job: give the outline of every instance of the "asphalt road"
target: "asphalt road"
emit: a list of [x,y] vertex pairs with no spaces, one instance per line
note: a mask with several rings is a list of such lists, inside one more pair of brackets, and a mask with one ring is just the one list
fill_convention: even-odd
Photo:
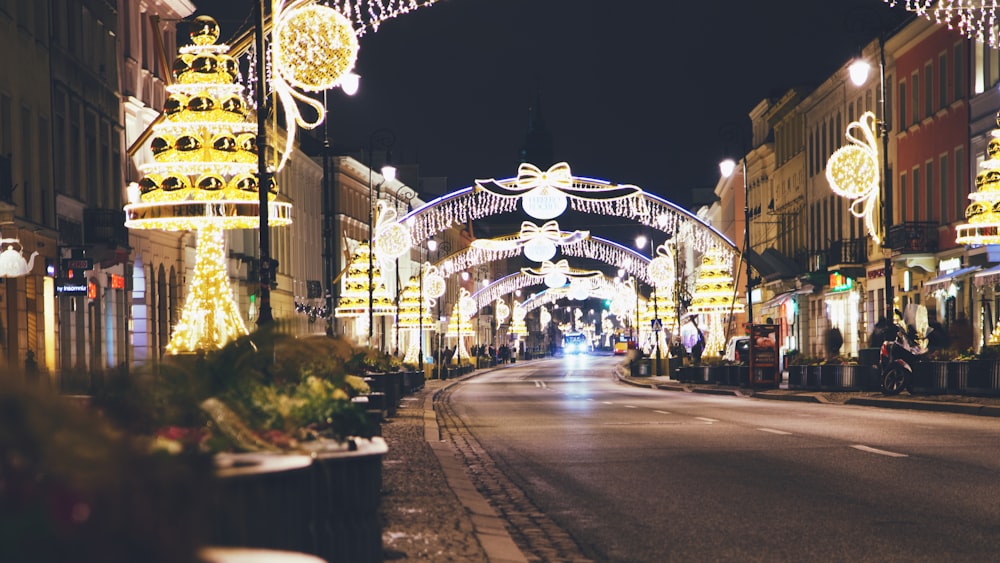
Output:
[[[510,523],[511,535],[529,558],[537,560],[656,561],[975,561],[1000,560],[1000,422],[997,418],[852,406],[788,402],[643,389],[615,383],[611,373],[615,358],[583,356],[515,364],[458,383],[442,398],[452,418],[451,438],[464,440],[472,474],[480,476],[477,485]],[[545,542],[565,542],[568,537],[579,551]]]

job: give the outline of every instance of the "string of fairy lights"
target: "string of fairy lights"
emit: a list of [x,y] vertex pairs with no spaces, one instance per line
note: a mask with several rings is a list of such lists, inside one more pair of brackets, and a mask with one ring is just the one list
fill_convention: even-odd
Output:
[[[905,9],[936,23],[955,30],[969,38],[996,48],[1000,43],[997,13],[998,5],[996,0],[904,0],[903,5]],[[894,8],[901,1],[897,0],[883,0]]]

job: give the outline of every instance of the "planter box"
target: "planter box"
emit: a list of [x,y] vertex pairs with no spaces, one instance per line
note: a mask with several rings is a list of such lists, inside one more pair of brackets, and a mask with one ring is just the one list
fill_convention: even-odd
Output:
[[381,525],[378,515],[382,482],[382,458],[388,451],[383,439],[375,438],[369,440],[356,440],[353,446],[330,441],[308,443],[311,455],[269,454],[220,454],[216,456],[218,484],[215,491],[214,524],[211,535],[213,545],[262,548],[314,554],[330,562],[382,561]]
[[788,378],[788,389],[805,389],[807,366],[801,365],[793,365],[791,366],[787,366]]
[[837,391],[846,390],[854,390],[860,388],[862,378],[861,374],[865,371],[862,366],[854,365],[821,365],[820,389]]
[[968,361],[960,362],[949,362],[946,385],[946,391],[950,394],[959,394],[964,393],[967,385],[967,378],[970,366]]
[[722,384],[726,384],[728,381],[729,366],[711,366],[707,368],[706,383]]
[[821,372],[822,366],[816,365],[806,366],[806,376],[805,389],[812,390],[819,390],[821,382]]
[[996,395],[1000,395],[1000,363],[996,360],[973,360],[968,362],[969,366],[967,376],[965,393],[971,395],[989,396]]
[[911,392],[915,394],[942,394],[946,392],[948,387],[948,368],[949,362],[937,361],[918,362],[914,367],[913,381],[911,387]]

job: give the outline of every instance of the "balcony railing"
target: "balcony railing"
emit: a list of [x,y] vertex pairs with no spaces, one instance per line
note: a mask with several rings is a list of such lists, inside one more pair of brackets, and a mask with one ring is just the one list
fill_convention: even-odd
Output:
[[933,253],[939,250],[938,230],[939,226],[937,222],[907,222],[902,224],[890,227],[888,231],[887,244],[894,252],[903,254],[924,253]]
[[868,243],[867,239],[845,239],[831,242],[826,251],[826,266],[839,266],[860,265],[865,264],[868,260]]

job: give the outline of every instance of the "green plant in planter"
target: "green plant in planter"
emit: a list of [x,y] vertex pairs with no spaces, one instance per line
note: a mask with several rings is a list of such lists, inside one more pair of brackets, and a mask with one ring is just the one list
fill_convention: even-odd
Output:
[[977,355],[977,359],[989,360],[993,360],[1000,359],[1000,345],[989,345],[983,347]]
[[936,349],[928,352],[928,359],[931,361],[952,361],[957,359],[959,355],[959,351],[952,349]]
[[858,365],[858,360],[857,358],[845,355],[839,355],[822,361],[820,362],[824,365]]
[[[268,328],[231,342],[221,349],[194,356],[169,356],[162,365],[151,397],[155,420],[159,427],[204,428],[206,415],[214,419],[200,445],[213,451],[255,449],[256,440],[240,440],[238,435],[224,431],[229,426],[217,419],[221,416],[234,416],[258,437],[280,448],[294,448],[298,441],[322,437],[341,441],[350,436],[371,437],[374,431],[363,408],[353,403],[350,398],[368,391],[362,379],[350,373],[373,355],[356,349],[344,339],[321,336],[298,338],[282,333],[276,328]],[[232,413],[219,409],[201,409],[208,399],[214,399]]]
[[794,366],[800,366],[817,365],[821,363],[823,359],[809,356],[802,354],[796,354],[788,357],[787,365]]

